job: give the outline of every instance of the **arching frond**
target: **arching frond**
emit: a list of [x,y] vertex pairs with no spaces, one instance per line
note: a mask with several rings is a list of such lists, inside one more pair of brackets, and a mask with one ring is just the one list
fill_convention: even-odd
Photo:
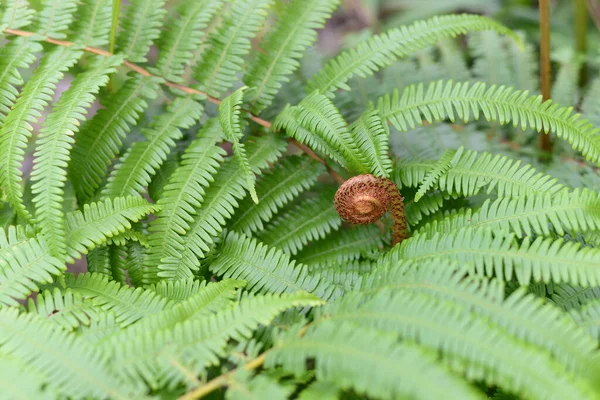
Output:
[[162,23],[166,10],[163,8],[165,4],[165,0],[132,0],[128,2],[119,22],[122,29],[117,36],[116,45],[116,51],[123,54],[125,58],[132,62],[143,63],[147,61],[146,57],[153,43],[159,36]]
[[387,67],[399,58],[410,54],[427,47],[441,39],[475,31],[493,30],[503,34],[508,34],[519,40],[510,30],[494,21],[484,17],[475,15],[448,15],[417,22],[409,26],[390,30],[380,35],[375,36],[360,44],[354,49],[347,50],[326,64],[324,68],[315,75],[309,85],[309,91],[317,90],[331,97],[336,89],[350,90],[346,83],[354,74],[363,77],[372,74],[380,68]]
[[589,120],[594,126],[600,126],[600,77],[592,82],[588,91],[585,97],[581,107],[583,116]]
[[111,13],[112,5],[110,0],[80,0],[76,19],[69,39],[75,42],[90,46],[100,47],[108,44],[111,25]]
[[572,192],[566,191],[557,192],[554,196],[541,194],[515,198],[501,198],[494,201],[486,200],[482,206],[475,212],[469,209],[450,214],[445,218],[422,227],[421,232],[433,233],[447,229],[445,232],[453,231],[466,226],[479,227],[489,227],[495,230],[505,230],[512,231],[520,238],[535,234],[548,236],[552,230],[562,236],[568,231],[573,234],[597,230],[600,225],[600,215],[597,211],[600,207],[600,198],[598,194],[587,189],[576,189]]
[[[361,394],[366,393],[382,398],[390,398],[400,395],[423,400],[437,398],[483,399],[485,396],[463,381],[447,368],[437,363],[434,353],[423,350],[413,344],[397,342],[393,336],[383,333],[348,324],[323,323],[307,332],[302,338],[291,336],[278,340],[268,356],[268,365],[282,364],[284,369],[299,375],[306,370],[306,359],[315,359],[316,378],[328,382],[342,389],[353,389]],[[427,382],[436,382],[435,386]]]
[[139,197],[125,197],[112,199],[84,205],[82,210],[77,210],[66,215],[66,226],[67,262],[72,262],[88,251],[105,242],[111,237],[131,228],[131,222],[136,222],[147,214],[157,211],[158,207],[149,203],[144,199]]
[[299,61],[307,47],[312,45],[318,36],[316,30],[324,26],[325,21],[339,4],[339,0],[293,0],[287,6],[279,17],[275,26],[260,46],[265,51],[258,54],[257,58],[250,64],[248,72],[244,75],[244,82],[249,86],[255,89],[249,101],[252,108],[252,112],[256,114],[270,105],[283,83],[289,81],[289,77],[300,65]]
[[[464,196],[474,196],[487,186],[486,194],[490,194],[495,190],[499,197],[516,197],[532,194],[554,194],[564,189],[563,185],[559,183],[557,179],[537,171],[529,165],[521,166],[521,161],[512,159],[499,155],[495,156],[487,152],[480,153],[466,149],[460,156],[455,164],[445,173],[441,175],[437,183],[436,187],[450,194]],[[435,165],[433,161],[402,162],[400,159],[395,166],[395,180],[405,186],[411,187],[417,185]]]
[[10,349],[12,355],[26,362],[39,366],[46,376],[45,384],[66,396],[75,398],[88,397],[95,397],[102,398],[106,397],[124,399],[142,394],[131,385],[118,382],[115,376],[111,373],[105,358],[101,353],[73,335],[56,328],[36,315],[32,314],[19,315],[16,310],[2,309],[0,313],[0,349]]
[[488,84],[505,85],[510,85],[513,81],[513,77],[510,68],[510,64],[504,61],[509,58],[509,54],[502,36],[493,31],[479,32],[470,36],[468,42],[469,47],[475,59],[472,69],[474,77],[478,80]]
[[175,303],[181,302],[189,298],[206,286],[205,281],[200,281],[193,278],[175,281],[161,281],[156,284],[148,286],[148,289],[154,291],[159,295],[172,301]]
[[169,152],[175,145],[175,140],[180,139],[182,135],[181,130],[191,127],[200,117],[203,111],[203,106],[191,97],[178,97],[169,107],[167,112],[156,117],[150,126],[142,130],[147,140],[134,143],[121,159],[112,172],[105,187],[102,191],[103,197],[118,197],[132,195],[138,195],[142,193],[156,171],[165,160]]
[[209,36],[209,46],[202,56],[202,60],[196,67],[194,71],[194,77],[200,84],[201,89],[210,95],[218,97],[231,87],[236,78],[236,74],[242,69],[244,61],[243,57],[249,53],[251,49],[250,41],[257,33],[262,26],[267,16],[272,0],[234,0],[224,13],[221,24],[216,31]]
[[298,254],[295,258],[300,262],[309,265],[316,265],[341,264],[349,261],[356,260],[363,256],[369,257],[379,252],[379,248],[383,245],[383,240],[376,227],[371,225],[357,227],[352,229],[345,229],[333,234],[322,240],[311,244]]
[[553,291],[551,298],[552,302],[566,311],[573,309],[578,309],[591,300],[600,299],[600,286],[592,287],[586,287],[563,284],[555,284],[553,287]]
[[113,351],[116,370],[127,380],[135,382],[142,379],[153,387],[158,386],[159,382],[172,386],[186,379],[174,365],[184,365],[196,374],[202,372],[207,366],[216,362],[218,357],[224,354],[227,340],[232,339],[240,341],[248,338],[259,324],[266,325],[281,312],[289,308],[305,306],[317,306],[323,304],[322,300],[304,292],[279,296],[271,295],[248,297],[210,317],[178,324],[163,334],[141,336],[139,340],[131,344],[120,343]]
[[325,238],[329,233],[340,228],[342,224],[342,221],[333,205],[334,192],[326,191],[319,194],[318,198],[309,198],[296,205],[288,212],[281,214],[270,223],[268,227],[257,235],[262,242],[270,246],[278,248],[287,254],[295,255],[310,242]]
[[35,206],[35,216],[52,255],[63,258],[66,250],[64,220],[64,214],[62,210],[63,190],[67,176],[66,168],[70,159],[69,155],[71,147],[74,142],[72,137],[77,130],[79,123],[84,117],[85,108],[89,107],[100,87],[108,82],[109,76],[122,61],[121,56],[97,58],[89,70],[78,75],[69,88],[60,98],[44,122],[36,141],[35,161],[31,175],[33,199]]
[[25,299],[32,292],[38,290],[38,284],[47,283],[52,281],[53,275],[57,275],[63,272],[67,268],[61,259],[51,256],[44,239],[35,237],[9,247],[7,251],[3,251],[0,260],[0,303],[11,306],[19,304],[14,299]]
[[571,310],[571,314],[576,323],[585,330],[596,339],[600,338],[600,300],[595,299],[586,303],[581,309],[577,310]]
[[314,92],[302,100],[298,106],[287,107],[279,114],[274,123],[275,129],[285,128],[287,134],[319,151],[324,152],[346,168],[357,173],[369,173],[369,168],[362,154],[357,146],[361,144],[368,145],[367,143],[357,143],[351,134],[346,123],[338,110],[330,99],[318,92]]
[[[198,269],[199,258],[203,258],[214,242],[214,238],[222,232],[228,218],[232,216],[234,210],[238,203],[246,194],[244,187],[244,177],[240,175],[237,166],[230,157],[223,165],[214,177],[216,182],[208,187],[201,205],[188,232],[184,237],[181,252],[174,258],[163,259],[161,266],[146,269],[146,278],[152,283],[157,276],[172,279],[178,279],[190,277],[191,271]],[[249,138],[247,148],[249,155],[248,161],[252,170],[256,172],[264,168],[279,157],[286,142],[274,135],[269,135],[258,138]]]
[[17,87],[23,86],[24,82],[18,69],[28,69],[35,60],[35,53],[39,52],[42,48],[40,44],[28,38],[19,37],[12,40],[0,49],[0,123],[3,122],[11,107],[15,102],[18,96],[18,92]]
[[392,163],[388,153],[389,132],[387,125],[384,124],[379,115],[377,110],[368,110],[350,126],[351,135],[356,143],[359,150],[363,153],[362,157],[369,166],[369,171],[376,176],[388,178],[392,170]]
[[166,79],[175,82],[183,82],[182,76],[184,71],[184,67],[193,59],[193,54],[199,47],[205,34],[204,30],[213,16],[222,7],[222,0],[198,0],[191,2],[183,2],[178,5],[176,17],[172,17],[168,25],[172,29],[164,30],[158,42],[159,55],[155,69],[158,75],[162,76]]
[[164,258],[178,257],[183,249],[183,237],[189,230],[197,209],[202,203],[206,189],[214,180],[213,176],[218,170],[226,152],[216,144],[222,138],[223,133],[216,119],[210,119],[198,133],[197,139],[190,143],[182,157],[181,165],[177,168],[171,177],[158,204],[161,208],[156,220],[152,222],[149,229],[151,233],[149,240],[150,247],[147,260],[145,264],[149,266],[159,266]]
[[275,248],[270,247],[244,235],[232,231],[227,236],[220,247],[219,255],[211,262],[210,268],[213,273],[235,279],[242,279],[248,282],[248,289],[254,292],[281,293],[291,293],[301,290],[306,291],[324,299],[334,296],[334,287],[316,274],[309,275],[306,266],[291,261],[288,255]]
[[243,136],[243,131],[244,121],[240,119],[241,109],[245,87],[242,87],[223,100],[219,107],[219,120],[225,136],[225,139],[232,143],[233,152],[241,171],[245,178],[247,190],[250,192],[251,198],[255,203],[259,202],[256,191],[255,184],[256,179],[253,173],[250,169],[247,158],[244,145],[240,141]]
[[34,313],[60,327],[66,330],[71,331],[81,325],[89,325],[91,320],[97,316],[98,310],[93,306],[91,302],[84,302],[82,297],[76,295],[70,291],[62,292],[56,288],[52,291],[44,291],[38,295],[35,301],[30,297],[27,308],[29,313]]
[[246,198],[241,201],[237,212],[234,216],[231,229],[243,233],[249,236],[254,232],[261,231],[264,227],[264,223],[270,220],[277,211],[301,193],[314,185],[318,177],[326,170],[323,166],[308,157],[298,156],[291,156],[282,159],[274,166],[263,174],[259,179],[256,186],[257,193],[260,199],[258,204],[254,203],[250,198]]
[[158,87],[158,78],[134,76],[128,79],[119,91],[100,99],[103,106],[93,118],[85,122],[75,137],[76,142],[72,154],[72,161],[70,165],[70,179],[73,184],[79,198],[83,200],[90,200],[108,172],[108,167],[120,150],[124,138],[148,106],[148,101],[157,97]]
[[139,288],[135,289],[110,280],[107,276],[95,273],[87,273],[76,276],[65,274],[65,286],[85,299],[90,299],[94,305],[106,311],[111,310],[115,312],[117,318],[117,322],[123,327],[127,326],[142,318],[156,313],[162,310],[169,305],[169,300],[161,297],[152,291],[146,290]]
[[589,160],[595,163],[600,163],[600,145],[597,139],[599,130],[572,112],[572,108],[562,108],[550,101],[542,102],[542,96],[529,96],[528,92],[505,87],[491,86],[487,89],[484,83],[469,84],[438,81],[430,84],[426,90],[422,84],[404,89],[401,95],[396,89],[391,97],[387,95],[379,99],[377,107],[385,120],[389,120],[398,130],[403,131],[422,124],[423,118],[430,123],[448,118],[454,122],[457,117],[467,123],[472,117],[477,120],[482,112],[486,120],[506,124],[510,122],[515,126],[519,126],[524,130],[529,127],[538,131],[552,132],[569,143]]
[[0,129],[0,185],[5,191],[6,199],[23,218],[30,220],[31,216],[23,204],[23,197],[21,165],[23,161],[25,152],[32,130],[32,125],[40,116],[43,109],[52,99],[52,94],[58,82],[63,76],[65,71],[71,67],[82,54],[80,50],[64,47],[57,47],[45,55],[24,87],[10,113],[6,116]]

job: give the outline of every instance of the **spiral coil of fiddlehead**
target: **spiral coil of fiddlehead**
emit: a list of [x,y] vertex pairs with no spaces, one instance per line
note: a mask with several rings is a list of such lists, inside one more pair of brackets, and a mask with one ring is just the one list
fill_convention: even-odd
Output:
[[386,178],[379,178],[369,174],[365,174],[352,177],[343,183],[338,189],[335,195],[334,204],[337,212],[344,221],[355,224],[370,224],[382,218],[386,211],[390,211],[394,220],[392,244],[395,245],[408,237],[408,232],[404,207],[404,200],[397,187],[392,181]]

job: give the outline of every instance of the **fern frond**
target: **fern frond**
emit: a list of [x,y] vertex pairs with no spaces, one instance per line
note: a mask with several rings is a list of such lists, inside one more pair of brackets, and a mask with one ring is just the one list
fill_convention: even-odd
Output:
[[172,386],[187,379],[174,365],[184,365],[196,375],[204,370],[209,365],[216,363],[219,356],[224,355],[227,341],[231,339],[241,341],[249,338],[252,333],[260,324],[267,325],[280,313],[288,308],[307,306],[320,306],[323,301],[305,292],[278,296],[270,295],[243,298],[240,302],[229,307],[212,316],[178,324],[167,332],[155,335],[144,335],[132,345],[121,343],[113,349],[116,369],[126,380],[135,382],[141,379],[156,388],[161,382]]
[[23,195],[21,166],[24,159],[25,150],[33,128],[31,124],[35,123],[40,116],[43,109],[52,99],[52,94],[59,80],[63,78],[64,72],[74,65],[83,52],[77,49],[58,46],[45,55],[22,90],[11,112],[6,116],[0,129],[0,186],[4,189],[7,201],[11,204],[18,214],[26,220],[30,220],[31,216],[23,203]]
[[159,37],[161,27],[166,10],[164,8],[165,0],[131,0],[128,3],[120,19],[121,30],[117,36],[116,45],[116,52],[123,54],[125,59],[137,63],[144,63],[147,61],[146,56],[155,39]]
[[0,398],[4,400],[10,400],[19,398],[40,399],[49,399],[58,397],[58,393],[47,387],[43,387],[43,382],[47,379],[41,370],[34,368],[23,360],[0,352],[0,369],[3,373],[0,376],[0,385],[4,391],[0,394]]
[[591,300],[600,299],[600,287],[584,287],[565,284],[559,284],[557,285],[553,285],[553,292],[551,296],[551,299],[554,304],[566,311],[574,309],[579,309],[584,304]]
[[127,278],[124,271],[125,264],[126,250],[124,246],[119,246],[108,244],[107,245],[90,250],[86,256],[87,268],[87,272],[103,274],[112,280],[125,285]]
[[104,46],[108,44],[111,25],[111,12],[112,8],[110,0],[81,0],[77,12],[77,18],[74,23],[71,33],[69,37],[71,41],[83,44],[87,46],[100,47]]
[[48,385],[66,397],[81,398],[87,397],[125,399],[141,395],[132,385],[120,383],[110,371],[104,356],[98,351],[73,335],[55,327],[34,314],[19,315],[16,310],[8,309],[0,309],[0,350],[9,350],[12,356],[22,360],[26,364],[38,366],[45,376],[44,384]]
[[506,124],[511,120],[515,127],[519,126],[524,130],[529,127],[538,131],[552,132],[566,140],[589,160],[595,163],[600,163],[600,145],[597,139],[599,129],[593,127],[588,121],[580,119],[578,115],[573,113],[571,108],[561,108],[550,101],[542,102],[542,96],[529,96],[527,91],[523,92],[512,88],[492,86],[488,88],[482,83],[469,84],[438,81],[429,85],[426,90],[422,84],[404,89],[401,96],[397,89],[391,97],[387,95],[379,99],[377,107],[383,119],[388,120],[401,132],[422,124],[422,116],[430,123],[448,118],[454,122],[457,117],[467,123],[473,117],[476,121],[482,112],[486,120]]
[[415,203],[419,201],[426,193],[429,190],[433,187],[444,173],[445,173],[455,164],[462,154],[464,148],[461,147],[457,150],[447,150],[437,162],[433,165],[431,170],[427,172],[427,174],[424,178],[414,198]]
[[213,177],[217,172],[226,152],[216,144],[222,137],[223,133],[216,118],[208,120],[203,128],[198,133],[197,137],[187,148],[182,157],[181,165],[176,169],[165,188],[163,195],[157,204],[162,207],[156,220],[152,222],[149,229],[151,233],[149,239],[150,247],[145,265],[152,266],[159,266],[164,258],[178,257],[183,249],[183,237],[190,228],[190,224],[194,221],[194,216],[198,207],[202,204],[207,187],[215,182]]
[[89,70],[78,75],[69,88],[61,97],[42,125],[40,132],[36,140],[35,162],[31,173],[33,200],[36,212],[35,216],[38,221],[41,232],[52,255],[63,258],[66,250],[64,220],[64,214],[62,208],[63,190],[67,177],[66,168],[70,159],[69,152],[74,141],[72,137],[77,130],[80,121],[84,118],[85,108],[89,107],[94,99],[94,94],[98,92],[99,88],[108,82],[109,76],[123,60],[120,56],[97,58]]
[[158,75],[163,77],[168,80],[179,83],[183,82],[182,76],[186,65],[193,59],[194,53],[202,43],[205,34],[203,30],[205,29],[213,16],[222,6],[222,0],[199,0],[192,2],[181,2],[177,9],[177,17],[173,17],[167,24],[172,29],[164,30],[158,42],[159,56],[156,65],[154,69]]
[[[463,307],[445,299],[436,298],[421,292],[412,293],[400,292],[392,294],[385,290],[366,300],[352,296],[331,304],[329,311],[322,319],[335,326],[350,322],[356,329],[368,327],[394,335],[408,341],[416,341],[420,346],[440,353],[455,371],[460,371],[473,379],[483,379],[489,384],[494,384],[529,398],[543,399],[554,396],[573,396],[583,398],[594,398],[587,368],[593,368],[590,352],[577,359],[580,363],[573,367],[564,364],[551,356],[548,351],[535,345],[535,341],[540,341],[539,336],[533,336],[533,340],[520,334],[522,340],[515,340],[514,336],[489,320],[487,316],[466,312]],[[561,339],[565,346],[569,345],[568,337],[574,325],[564,318],[559,326]],[[522,301],[517,298],[505,300],[516,304],[504,308],[505,314],[515,314]],[[534,315],[545,320],[542,316],[548,309],[536,309]],[[516,352],[527,358],[528,363],[524,364],[519,357],[511,357]],[[551,338],[554,332],[548,332],[543,336]],[[585,334],[578,333],[579,338],[586,338]],[[567,354],[565,349],[561,348],[560,352]],[[528,325],[539,330],[533,323]],[[589,336],[585,342],[590,345]]]
[[600,207],[600,196],[596,193],[587,189],[576,189],[572,192],[566,191],[557,192],[554,196],[548,195],[531,195],[526,197],[512,198],[502,198],[492,202],[488,199],[477,211],[465,210],[451,214],[442,220],[436,221],[423,227],[420,231],[433,233],[440,229],[449,229],[448,232],[467,226],[478,227],[489,227],[496,231],[503,230],[512,231],[520,238],[534,234],[547,236],[553,231],[564,237],[566,230],[572,234],[597,230],[600,225],[600,215],[597,211]]
[[267,366],[282,364],[284,369],[299,375],[306,370],[306,359],[315,359],[316,377],[342,389],[353,389],[360,394],[367,394],[380,398],[391,398],[399,396],[416,399],[450,398],[471,399],[484,399],[484,396],[451,372],[448,368],[438,363],[434,353],[423,350],[414,344],[398,343],[393,336],[349,324],[323,323],[307,332],[303,337],[287,337],[276,341],[274,349],[270,351],[267,357]]
[[72,161],[70,165],[70,179],[73,184],[79,198],[89,200],[100,186],[103,179],[108,173],[108,167],[121,148],[123,139],[140,117],[144,110],[149,106],[148,101],[156,98],[159,88],[159,80],[153,77],[133,76],[127,80],[122,88],[114,94],[107,96],[102,96],[100,100],[103,106],[93,118],[85,122],[75,137],[76,142],[72,152]]
[[169,107],[167,112],[157,116],[149,127],[141,130],[148,140],[134,143],[121,159],[112,172],[105,187],[102,191],[102,197],[118,197],[130,195],[140,195],[145,189],[154,174],[167,157],[169,152],[175,145],[175,141],[182,137],[182,130],[190,127],[199,119],[204,109],[202,105],[191,97],[178,97]]
[[475,59],[472,68],[473,74],[476,80],[484,82],[488,84],[505,85],[509,85],[513,82],[513,78],[510,68],[510,64],[505,61],[509,59],[508,50],[504,45],[503,37],[493,31],[484,31],[470,36],[468,42],[469,47]]
[[309,275],[306,266],[291,261],[289,256],[276,248],[272,248],[244,235],[231,231],[222,243],[218,256],[210,263],[210,270],[216,274],[235,279],[242,279],[248,282],[247,288],[254,292],[279,293],[291,293],[301,290],[309,292],[326,300],[334,295],[334,287],[317,275]]
[[52,281],[52,276],[62,273],[66,268],[63,261],[49,254],[48,248],[45,242],[42,238],[32,238],[24,242],[11,246],[7,251],[3,251],[0,260],[0,303],[5,305],[14,306],[19,304],[14,299],[25,299],[33,291],[38,291],[37,283],[48,283]]
[[32,21],[35,11],[29,8],[29,2],[26,0],[4,0],[0,5],[0,11],[2,14],[0,21],[0,27],[3,30],[7,28],[19,29],[29,25]]
[[555,103],[567,106],[577,104],[579,97],[579,73],[581,66],[581,62],[575,58],[561,64],[552,85],[551,97]]
[[148,290],[152,290],[162,297],[169,299],[174,303],[179,303],[189,298],[206,286],[205,281],[200,281],[193,278],[175,281],[161,281],[156,284],[151,285],[147,287]]
[[[504,156],[496,155],[486,152],[480,153],[466,149],[454,165],[445,173],[441,175],[437,183],[438,188],[452,195],[456,194],[467,197],[477,195],[483,187],[487,186],[486,194],[490,194],[495,190],[499,197],[517,197],[532,194],[554,194],[566,188],[556,179],[541,172],[537,173],[535,169],[529,165],[521,166],[521,160],[513,160]],[[421,161],[404,163],[399,159],[395,168],[396,182],[401,182],[403,186],[412,187],[423,181],[424,177],[434,166],[434,162]]]
[[292,156],[281,159],[275,166],[265,172],[257,182],[256,189],[261,202],[257,204],[247,197],[241,201],[238,210],[233,219],[232,230],[243,233],[249,236],[254,232],[261,231],[264,227],[264,222],[269,221],[278,210],[300,194],[314,185],[318,177],[326,170],[322,165],[307,157],[299,156]]
[[19,93],[16,87],[21,87],[24,83],[21,75],[18,69],[28,69],[35,60],[35,53],[39,52],[42,48],[40,44],[27,38],[19,37],[12,40],[0,49],[0,124],[1,124],[15,102]]
[[425,21],[419,21],[409,26],[390,30],[380,35],[374,36],[360,44],[356,48],[345,51],[325,65],[313,78],[308,87],[308,91],[318,90],[331,98],[336,89],[351,90],[346,83],[352,76],[357,75],[363,78],[372,74],[380,68],[387,67],[399,58],[412,54],[418,50],[423,49],[444,38],[448,38],[469,32],[491,30],[514,37],[515,40],[520,41],[518,37],[507,28],[490,19],[480,16],[479,15],[450,15],[435,17]]
[[388,146],[389,138],[388,126],[384,124],[379,115],[377,110],[368,110],[350,126],[350,132],[359,150],[363,153],[362,157],[369,165],[370,173],[376,176],[387,178],[392,171],[392,162],[389,156],[389,150]]
[[582,330],[575,327],[572,320],[557,308],[534,296],[528,295],[525,289],[519,289],[504,301],[504,287],[501,281],[484,279],[469,274],[466,268],[437,259],[430,260],[404,260],[400,263],[394,261],[383,263],[381,268],[374,270],[372,274],[363,279],[361,291],[371,293],[381,290],[395,290],[404,295],[422,293],[442,301],[450,301],[465,308],[464,312],[474,312],[478,315],[484,316],[517,337],[530,342],[545,349],[562,362],[574,369],[581,368],[587,361],[595,346],[594,341]]
[[520,285],[527,285],[531,282],[565,282],[570,284],[586,286],[600,286],[600,251],[594,248],[582,247],[577,243],[565,241],[561,239],[550,239],[538,238],[532,241],[525,241],[521,244],[514,243],[514,234],[505,234],[497,231],[494,235],[489,228],[477,229],[468,227],[453,233],[436,234],[430,237],[426,235],[417,235],[406,241],[386,255],[391,260],[407,259],[424,260],[440,257],[458,261],[471,266],[477,274],[497,277],[502,280],[510,280],[514,274]]
[[261,45],[264,52],[259,53],[257,58],[250,64],[248,71],[244,77],[244,82],[255,90],[249,100],[253,113],[257,114],[269,106],[284,83],[289,81],[288,77],[301,65],[297,60],[301,58],[305,50],[314,43],[317,38],[317,29],[321,29],[324,25],[326,20],[339,4],[339,0],[293,0],[287,6],[279,17],[275,26]]
[[[214,242],[214,237],[220,234],[224,228],[227,219],[231,217],[240,200],[246,195],[244,188],[244,177],[240,175],[236,163],[230,158],[225,161],[220,169],[214,177],[214,183],[207,188],[203,201],[188,232],[184,237],[181,250],[177,257],[163,259],[157,271],[155,267],[146,269],[146,280],[152,280],[159,276],[174,279],[178,279],[190,277],[191,271],[198,269],[199,262],[197,258],[203,258]],[[279,157],[286,143],[282,138],[274,135],[268,135],[257,138],[250,138],[247,142],[247,148],[250,155],[248,159],[251,169],[256,172],[264,168]]]
[[41,10],[35,14],[31,29],[44,37],[50,37],[58,39],[63,39],[67,37],[65,32],[73,20],[77,4],[77,0],[43,0],[41,3]]
[[241,171],[245,178],[247,187],[252,199],[255,203],[259,202],[256,191],[255,184],[256,178],[249,166],[244,145],[239,141],[243,136],[243,121],[240,120],[241,109],[244,92],[247,87],[242,87],[234,92],[229,96],[225,98],[219,106],[219,120],[225,136],[225,139],[232,143],[233,152]]
[[89,250],[107,241],[107,239],[131,228],[131,222],[136,222],[144,216],[159,209],[158,207],[149,203],[145,199],[138,197],[128,197],[124,198],[117,198],[84,205],[82,210],[77,210],[66,215],[65,226],[66,224],[67,262],[71,263]]
[[202,55],[202,60],[194,70],[194,77],[200,84],[200,89],[212,96],[218,97],[231,87],[236,78],[236,74],[243,68],[244,58],[251,50],[251,40],[261,28],[268,14],[268,10],[273,0],[234,0],[224,13],[222,21],[217,30],[210,35],[208,40],[209,46]]
[[370,225],[365,225],[350,229],[344,229],[327,237],[326,239],[313,243],[298,254],[296,258],[299,262],[309,265],[317,265],[340,264],[359,259],[362,256],[370,256],[379,252],[379,248],[383,245],[383,239],[377,227]]
[[258,239],[270,246],[278,248],[287,254],[295,255],[310,242],[325,238],[329,234],[333,231],[337,230],[342,226],[342,221],[333,205],[334,192],[328,191],[320,192],[318,198],[310,198],[300,203],[284,214],[280,214],[270,223],[268,227],[257,235]]
[[52,291],[44,291],[38,295],[35,301],[30,297],[27,308],[28,312],[36,314],[50,322],[70,332],[81,325],[89,325],[91,320],[97,316],[98,312],[93,306],[91,302],[84,302],[82,298],[69,291],[62,292],[56,288]]
[[319,151],[325,153],[349,170],[358,173],[370,173],[367,162],[350,132],[347,125],[339,111],[330,99],[318,92],[314,92],[302,100],[299,105],[285,108],[277,117],[274,122],[274,129],[285,128],[287,134]]
[[432,192],[427,194],[416,203],[412,200],[405,199],[404,203],[406,211],[406,218],[409,225],[417,225],[425,217],[433,214],[442,208],[445,200],[448,200],[449,195],[439,192]]
[[65,274],[65,283],[67,288],[86,299],[91,300],[94,305],[105,311],[111,310],[115,312],[118,323],[123,327],[127,326],[142,318],[156,313],[164,309],[170,304],[170,301],[161,297],[152,291],[146,290],[139,288],[135,289],[111,280],[105,275],[94,273],[87,273],[85,274],[80,274],[76,277],[70,274]]
[[[245,282],[231,279],[225,279],[221,281],[207,284],[203,282],[197,291],[184,300],[177,302],[177,306],[166,307],[157,313],[147,316],[118,333],[104,337],[101,344],[108,352],[119,343],[132,342],[151,331],[155,335],[160,332],[166,332],[172,329],[175,325],[194,320],[201,320],[229,307],[236,299],[239,289],[245,286]],[[170,281],[169,286],[163,285],[163,288],[180,286],[184,282],[190,282],[190,280]],[[170,305],[176,304],[171,301]]]

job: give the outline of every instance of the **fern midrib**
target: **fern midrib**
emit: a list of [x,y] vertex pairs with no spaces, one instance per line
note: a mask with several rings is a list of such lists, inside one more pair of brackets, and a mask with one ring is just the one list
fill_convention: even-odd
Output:
[[101,5],[102,5],[102,1],[95,1],[95,2],[91,19],[89,22],[88,28],[83,42],[86,46],[91,36],[93,29],[95,25],[97,16]]
[[364,136],[368,141],[369,145],[365,147],[361,145],[361,147],[371,149],[375,152],[375,157],[369,157],[367,161],[374,162],[377,167],[380,171],[385,172],[386,170],[385,166],[381,162],[386,155],[382,155],[380,151],[380,147],[376,144],[373,138],[369,132],[370,132],[369,128],[363,118],[358,118],[357,123],[364,132]]
[[52,4],[51,12],[50,13],[50,17],[48,18],[45,30],[41,35],[44,36],[48,36],[49,31],[53,25],[54,18],[56,13],[57,5],[57,3],[62,0],[55,0]]
[[[14,63],[20,60],[19,56],[24,49],[27,48],[30,43],[28,39],[24,38],[21,42],[15,53],[15,57],[10,57],[10,63],[6,65],[4,71],[0,75],[0,82],[4,82],[7,75],[11,75],[17,71],[17,67],[13,67]],[[5,48],[8,45],[4,44]]]
[[163,67],[161,70],[161,75],[165,75],[167,72],[167,70],[171,68],[174,56],[179,49],[179,44],[183,37],[184,33],[188,33],[188,26],[193,20],[193,19],[198,11],[197,9],[192,12],[184,15],[184,19],[178,19],[177,22],[179,30],[174,44],[169,49],[168,56],[162,61]]

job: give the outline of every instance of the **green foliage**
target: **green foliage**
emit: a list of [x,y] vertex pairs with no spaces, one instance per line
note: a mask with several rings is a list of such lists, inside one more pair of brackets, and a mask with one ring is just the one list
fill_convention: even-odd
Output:
[[[129,0],[119,9],[112,0],[0,1],[0,223],[0,398],[97,399],[193,398],[406,399],[600,399],[600,252],[600,182],[595,164],[600,165],[598,64],[593,57],[579,58],[564,49],[564,25],[552,39],[556,71],[552,101],[543,101],[537,92],[537,48],[527,24],[506,5],[499,17],[524,30],[518,34],[489,17],[472,14],[439,16],[386,30],[389,20],[377,22],[379,2],[326,0]],[[355,227],[333,205],[341,182],[362,173],[379,183],[355,191],[354,213],[361,217],[378,207],[386,214],[377,222]],[[420,5],[419,15],[455,7],[488,13],[493,7],[463,0]],[[536,138],[541,131],[563,140],[541,161]],[[396,244],[393,228],[405,224],[409,237]],[[408,2],[402,2],[403,18],[416,14]],[[368,29],[327,40],[358,25]]]

